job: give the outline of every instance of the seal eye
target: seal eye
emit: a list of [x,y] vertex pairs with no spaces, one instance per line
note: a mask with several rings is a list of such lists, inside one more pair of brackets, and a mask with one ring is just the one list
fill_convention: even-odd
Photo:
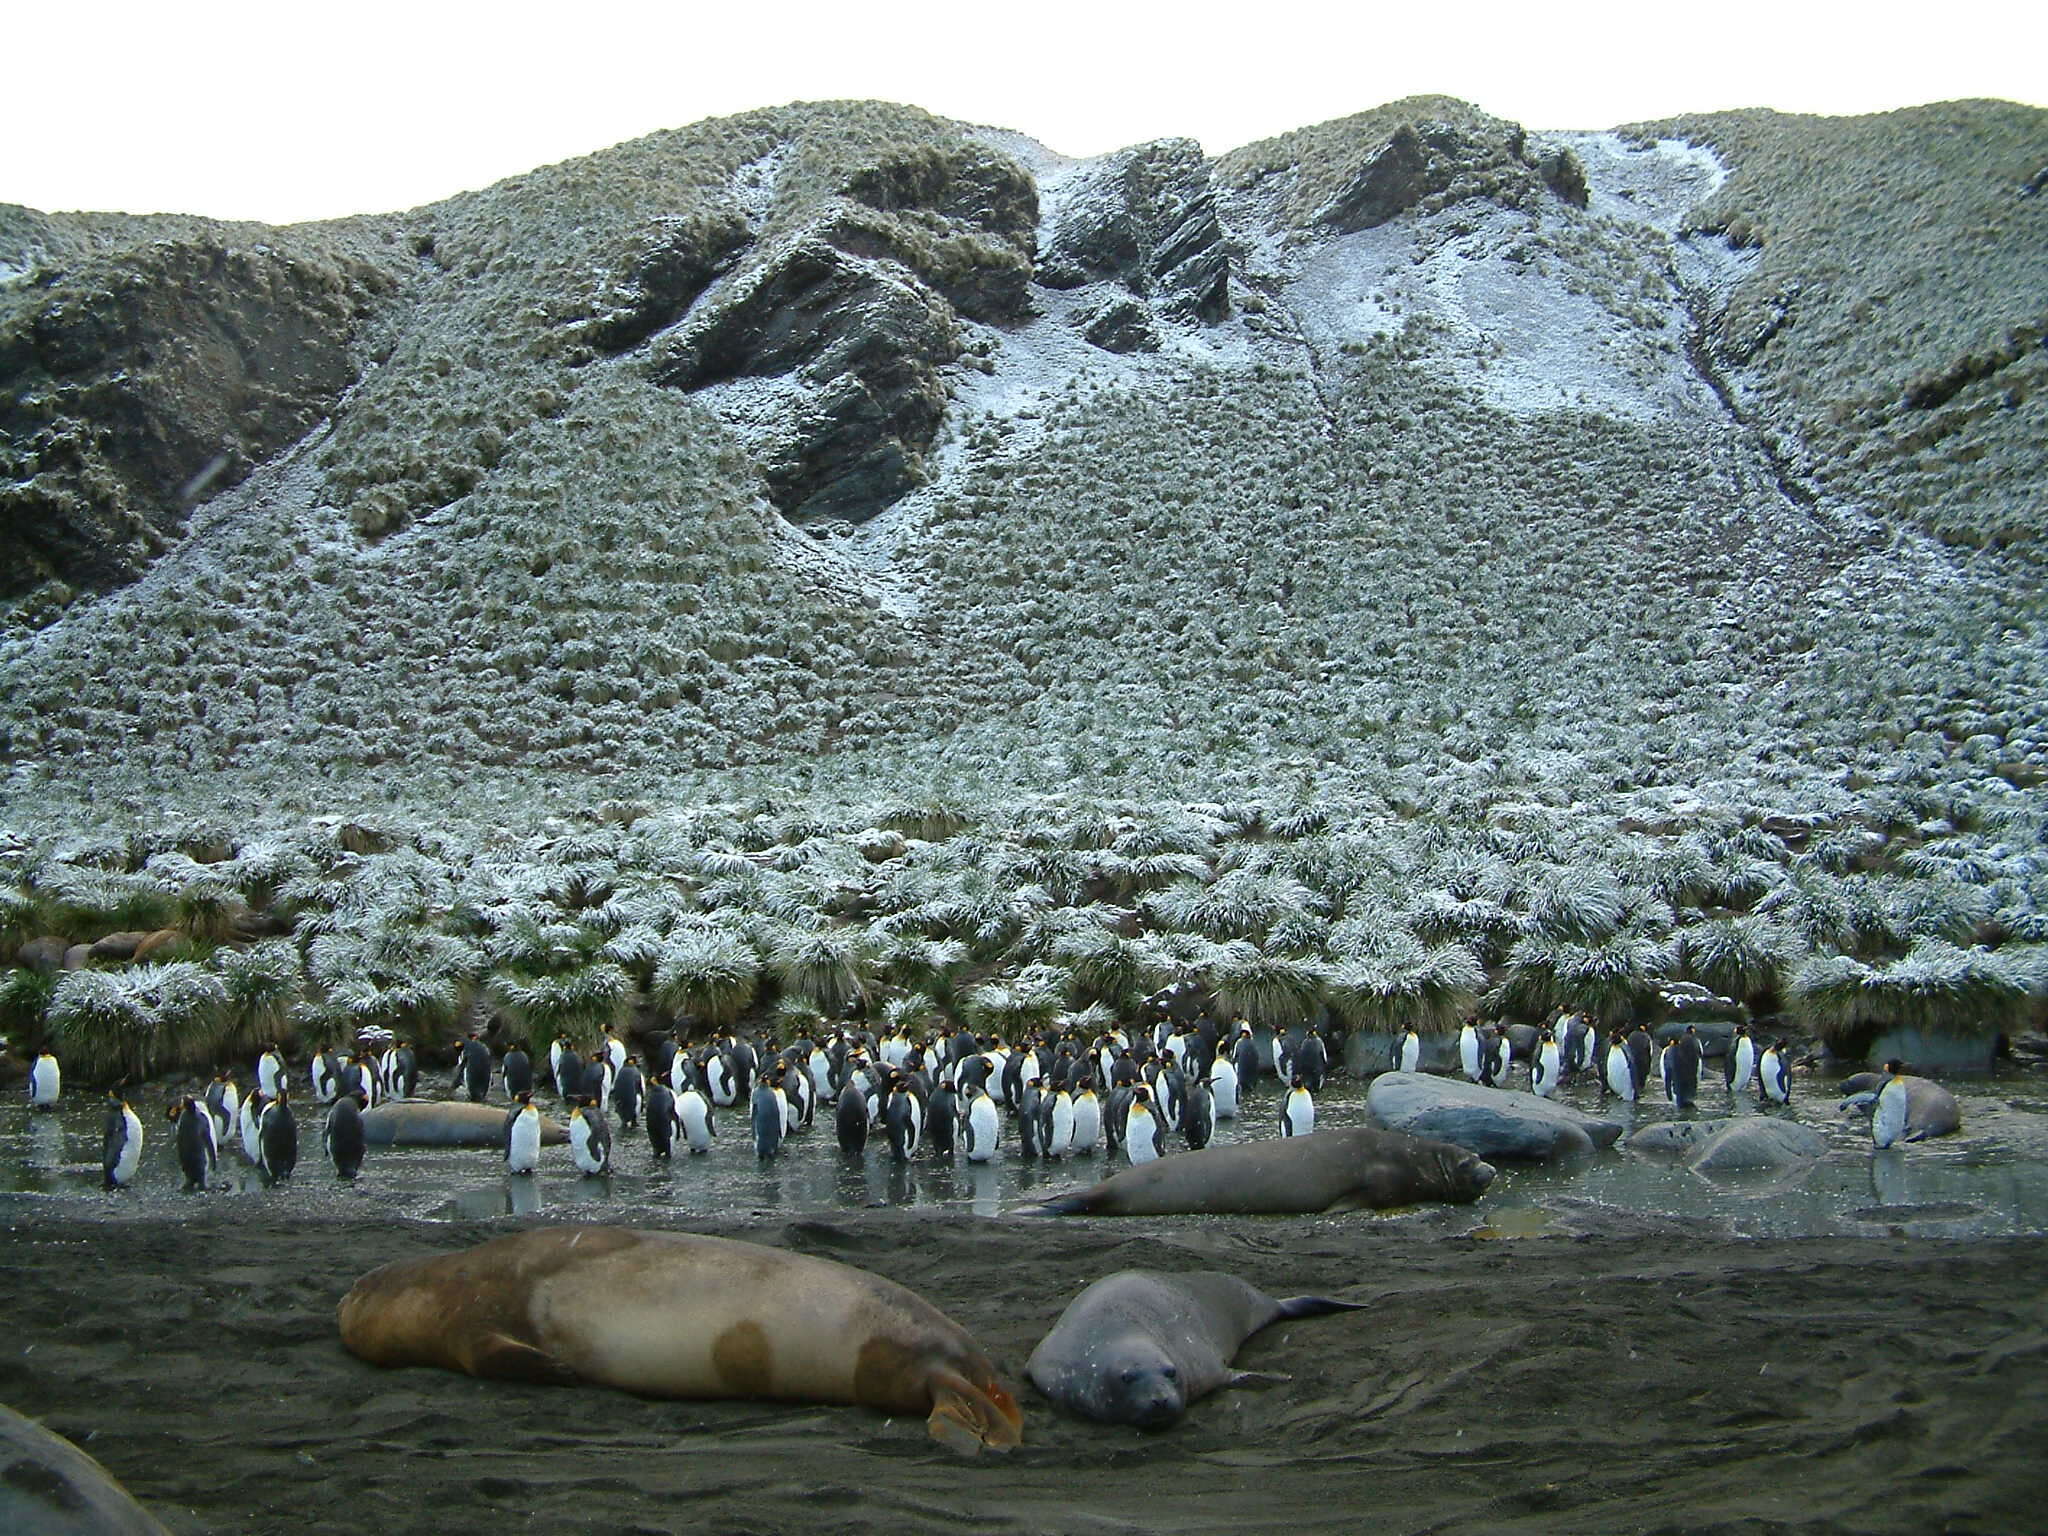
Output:
[[1125,1368],[1121,1373],[1121,1378],[1123,1382],[1127,1384],[1134,1383],[1137,1379],[1139,1373],[1133,1368]]
[[1177,1367],[1169,1364],[1163,1368],[1162,1373],[1165,1378],[1170,1381],[1177,1380]]

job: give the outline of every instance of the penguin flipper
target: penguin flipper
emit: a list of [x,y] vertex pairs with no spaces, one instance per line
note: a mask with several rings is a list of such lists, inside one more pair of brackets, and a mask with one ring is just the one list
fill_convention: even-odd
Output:
[[1021,1443],[1022,1413],[1008,1393],[993,1382],[980,1387],[953,1371],[935,1370],[929,1380],[933,1406],[927,1422],[931,1437],[959,1454],[974,1455],[984,1450],[1006,1451]]
[[500,1332],[493,1332],[477,1340],[466,1353],[465,1366],[469,1373],[480,1378],[510,1380],[546,1384],[570,1384],[580,1379],[569,1367],[545,1351]]

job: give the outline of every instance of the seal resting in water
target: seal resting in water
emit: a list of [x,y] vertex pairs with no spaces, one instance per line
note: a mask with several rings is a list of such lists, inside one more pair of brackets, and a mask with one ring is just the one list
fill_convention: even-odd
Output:
[[1381,1209],[1428,1201],[1469,1204],[1491,1183],[1496,1170],[1476,1155],[1447,1142],[1372,1128],[1351,1128],[1261,1142],[1241,1143],[1171,1156],[1131,1168],[1089,1188],[1060,1194],[1026,1210],[1044,1214],[1125,1215],[1190,1214],[1298,1214],[1360,1209]]
[[922,1298],[889,1280],[832,1261],[719,1237],[572,1225],[512,1234],[460,1252],[395,1262],[361,1277],[338,1307],[344,1347],[373,1365],[436,1365],[488,1378],[605,1385],[648,1396],[705,1399],[752,1398],[865,1405],[890,1415],[924,1414],[933,1437],[957,1450],[1006,1449],[1021,1442],[1021,1414],[973,1337]]
[[1275,1321],[1359,1309],[1364,1305],[1308,1295],[1276,1300],[1234,1276],[1213,1270],[1171,1275],[1133,1269],[1096,1280],[1075,1298],[1031,1355],[1025,1369],[1036,1387],[1055,1403],[1085,1417],[1151,1429],[1177,1423],[1195,1400],[1221,1387],[1268,1379],[1231,1369],[1231,1361],[1246,1338]]

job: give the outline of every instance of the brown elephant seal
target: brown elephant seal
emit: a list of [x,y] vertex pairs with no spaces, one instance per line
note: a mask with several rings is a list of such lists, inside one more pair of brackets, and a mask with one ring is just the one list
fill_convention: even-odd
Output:
[[[380,1104],[361,1114],[366,1144],[378,1146],[502,1147],[509,1112],[505,1107],[460,1101],[403,1100]],[[567,1129],[558,1121],[541,1116],[541,1141],[547,1146],[567,1143]]]
[[1231,1369],[1236,1352],[1250,1335],[1276,1321],[1359,1309],[1364,1305],[1308,1295],[1277,1300],[1236,1277],[1213,1270],[1170,1275],[1132,1269],[1098,1279],[1079,1294],[1032,1353],[1025,1370],[1038,1389],[1058,1405],[1091,1419],[1157,1430],[1178,1422],[1194,1401],[1218,1388],[1269,1379]]
[[1425,1201],[1467,1203],[1478,1198],[1495,1176],[1494,1168],[1474,1154],[1452,1144],[1393,1131],[1353,1127],[1270,1141],[1240,1143],[1161,1158],[1123,1171],[1089,1188],[1060,1194],[1026,1210],[1044,1214],[1125,1215],[1194,1214],[1295,1214],[1394,1207]]
[[0,1406],[0,1530],[11,1536],[168,1536],[164,1526],[142,1508],[97,1461],[67,1440],[5,1406]]
[[353,1353],[378,1366],[435,1365],[487,1378],[605,1385],[656,1398],[756,1398],[863,1405],[890,1414],[924,1414],[933,1437],[957,1450],[1006,1449],[1021,1442],[1021,1414],[973,1337],[922,1298],[891,1281],[833,1261],[716,1237],[597,1226],[567,1226],[517,1233],[463,1251],[391,1263],[362,1277],[338,1306],[342,1342]]
[[[1903,1140],[1911,1142],[1945,1136],[1960,1131],[1962,1121],[1959,1103],[1947,1087],[1928,1078],[1902,1073],[1906,1085],[1907,1103]],[[1878,1092],[1889,1079],[1889,1073],[1867,1072],[1852,1075],[1837,1085],[1842,1096],[1837,1113],[1872,1113]]]

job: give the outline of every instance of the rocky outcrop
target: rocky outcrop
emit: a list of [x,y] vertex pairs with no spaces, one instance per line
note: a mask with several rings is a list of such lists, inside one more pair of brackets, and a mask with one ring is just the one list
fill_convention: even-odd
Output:
[[1446,1077],[1390,1072],[1375,1078],[1367,1094],[1367,1107],[1377,1123],[1388,1128],[1451,1142],[1490,1159],[1496,1157],[1549,1161],[1612,1146],[1624,1129],[1619,1123],[1588,1117],[1571,1108],[1530,1094],[1486,1087]]
[[752,449],[776,506],[794,521],[866,520],[925,480],[924,457],[937,432],[948,398],[940,370],[961,355],[960,317],[1002,324],[1024,316],[1038,209],[1035,184],[1021,166],[985,146],[965,142],[904,151],[856,172],[812,220],[776,241],[655,344],[650,369],[657,383],[692,391],[742,380],[761,380],[762,389],[705,398]]
[[794,521],[839,517],[858,522],[879,511],[924,480],[923,459],[943,415],[947,395],[938,370],[961,350],[951,306],[896,264],[855,256],[819,238],[805,238],[749,277],[658,351],[652,373],[658,382],[689,391],[748,378],[781,382],[773,410],[734,409],[727,417],[755,452],[775,504]]
[[76,587],[104,588],[132,577],[171,538],[190,505],[227,487],[319,422],[357,375],[350,342],[374,298],[395,286],[385,270],[364,259],[233,238],[226,232],[147,241],[144,221],[132,243],[32,270],[0,293],[0,517],[12,534],[0,549],[0,596],[18,596],[52,579]]
[[1038,263],[1038,281],[1051,288],[1070,289],[1094,282],[1117,282],[1170,318],[1213,322],[1229,315],[1229,252],[1218,216],[1208,165],[1193,140],[1171,138],[1121,151],[1080,173],[1064,197],[1062,209]]
[[1585,207],[1588,191],[1583,171],[1568,150],[1559,149],[1540,155],[1531,152],[1519,125],[1496,123],[1490,131],[1444,120],[1401,124],[1344,179],[1314,213],[1313,222],[1344,234],[1372,228],[1426,204],[1441,206],[1479,195],[1512,205],[1526,205],[1539,187],[1577,207]]

